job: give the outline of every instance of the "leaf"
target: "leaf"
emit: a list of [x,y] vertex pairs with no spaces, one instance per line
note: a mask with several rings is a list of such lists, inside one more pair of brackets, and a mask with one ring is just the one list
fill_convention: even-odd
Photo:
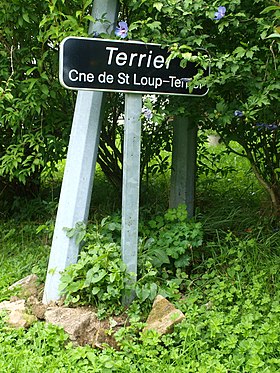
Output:
[[93,287],[91,291],[92,295],[95,295],[99,293],[100,289],[99,287]]
[[26,71],[26,75],[29,76],[33,71],[37,69],[37,66],[36,66],[34,67],[33,67],[29,69]]
[[50,94],[49,93],[49,90],[47,86],[46,86],[44,83],[41,87],[42,92],[46,95]]
[[180,268],[188,266],[190,262],[190,256],[187,254],[183,254],[185,255],[181,255],[178,259],[175,260],[174,264],[176,268]]
[[159,2],[155,2],[153,5],[153,7],[154,7],[160,12],[163,6],[163,3]]
[[30,23],[29,15],[27,13],[23,13],[22,17],[23,17],[24,20],[28,23]]
[[75,234],[76,230],[75,232],[75,228],[73,228],[63,227],[63,231],[67,232],[66,233],[66,235],[68,238],[72,238]]
[[68,291],[71,291],[72,293],[82,289],[84,284],[84,281],[82,280],[78,280],[80,281],[72,282],[68,287]]
[[157,293],[158,287],[156,283],[151,283],[150,288],[150,299],[152,300],[156,297]]
[[86,0],[83,6],[83,9],[85,9],[92,4],[92,0]]
[[280,38],[280,34],[276,33],[274,33],[266,37],[266,39],[275,38]]
[[93,284],[99,282],[106,276],[107,272],[105,270],[101,270],[99,274],[93,276],[92,280],[91,278],[91,283]]
[[231,66],[231,71],[234,75],[236,73],[239,68],[239,65],[237,64],[235,64]]
[[116,278],[116,276],[118,274],[115,273],[110,273],[110,275],[109,279],[112,284],[115,280]]
[[78,246],[83,240],[85,236],[86,232],[84,231],[80,231],[76,234],[75,241],[76,245]]
[[145,286],[145,287],[142,288],[140,294],[139,293],[141,301],[143,302],[147,299],[149,298],[150,293],[150,289],[149,289],[146,287],[147,283]]
[[253,57],[254,53],[252,50],[248,50],[246,53],[246,57],[248,57],[250,59]]
[[152,259],[151,257],[153,265],[158,268],[159,267],[160,267],[164,264],[169,264],[170,262],[167,253],[162,249],[154,249],[151,253]]
[[261,12],[259,13],[261,14],[265,14],[271,11],[276,10],[276,11],[279,10],[280,12],[280,6],[270,6],[266,8]]
[[246,51],[243,47],[238,47],[234,50],[234,54],[235,53],[237,57],[243,57],[245,55]]

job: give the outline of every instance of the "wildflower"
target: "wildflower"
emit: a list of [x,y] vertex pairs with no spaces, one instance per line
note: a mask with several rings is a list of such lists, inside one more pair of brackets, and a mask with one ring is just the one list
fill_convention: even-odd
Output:
[[256,127],[259,129],[257,130],[266,129],[270,131],[276,130],[278,129],[278,125],[275,123],[270,124],[262,123],[256,123]]
[[115,35],[123,39],[123,38],[127,37],[128,31],[128,26],[126,22],[124,21],[120,21],[118,24],[119,27],[116,27],[115,31]]
[[235,110],[234,112],[234,116],[238,117],[242,117],[243,116],[243,112],[239,110]]
[[226,7],[222,6],[219,6],[218,8],[218,12],[215,12],[215,15],[214,20],[219,20],[225,16],[226,11]]
[[272,131],[275,130],[279,129],[278,128],[278,125],[274,123],[275,124],[268,124],[266,128]]
[[144,116],[147,120],[150,120],[153,116],[151,109],[145,108],[143,108],[143,112]]

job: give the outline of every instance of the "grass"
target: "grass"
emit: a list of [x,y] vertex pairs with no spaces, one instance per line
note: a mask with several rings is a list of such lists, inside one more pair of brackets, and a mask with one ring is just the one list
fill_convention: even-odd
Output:
[[0,260],[1,270],[0,281],[1,287],[0,296],[0,300],[8,299],[11,293],[7,287],[18,280],[32,273],[37,274],[42,282],[43,281],[46,273],[47,260],[49,251],[49,247],[46,243],[46,239],[42,237],[40,239],[36,233],[37,224],[30,222],[25,223],[14,220],[11,220],[7,222],[0,221],[1,228],[0,243]]
[[[214,373],[225,372],[271,373],[280,371],[280,239],[279,222],[270,213],[270,206],[267,197],[256,181],[246,161],[232,154],[221,158],[219,166],[234,165],[236,170],[224,175],[218,172],[200,173],[197,182],[197,211],[195,220],[202,222],[204,233],[204,243],[191,270],[181,283],[181,294],[171,300],[187,315],[185,321],[175,327],[174,333],[161,337],[152,332],[141,333],[142,313],[140,304],[134,304],[130,311],[132,321],[130,326],[120,330],[117,336],[120,346],[119,352],[110,348],[95,351],[89,346],[73,347],[64,332],[58,328],[38,322],[26,330],[13,330],[6,325],[4,315],[0,316],[0,371],[23,373],[52,372],[121,372],[136,372],[173,373],[183,372]],[[54,180],[47,182],[42,198],[27,202],[17,199],[11,214],[0,221],[1,230],[0,237],[0,300],[9,299],[11,292],[8,288],[12,283],[31,273],[37,273],[42,282],[45,278],[52,228],[54,221],[63,166]],[[90,220],[95,222],[120,210],[120,199],[99,170],[95,178]],[[142,189],[141,204],[141,217],[148,218],[156,212],[165,211],[168,206],[168,174],[151,181],[150,185]],[[209,149],[214,152],[222,151],[223,145]]]
[[[216,231],[232,231],[239,235],[253,232],[257,235],[260,230],[264,233],[265,228],[269,237],[274,231],[279,228],[277,220],[273,217],[271,205],[268,196],[258,183],[251,169],[247,159],[233,154],[229,154],[222,157],[219,163],[219,168],[224,169],[233,166],[234,170],[225,175],[218,173],[203,174],[199,176],[197,186],[197,212],[202,218],[206,232],[216,235]],[[210,147],[210,151],[221,152],[226,148],[219,144],[218,149]],[[240,146],[237,144],[232,144],[236,151],[240,151]]]

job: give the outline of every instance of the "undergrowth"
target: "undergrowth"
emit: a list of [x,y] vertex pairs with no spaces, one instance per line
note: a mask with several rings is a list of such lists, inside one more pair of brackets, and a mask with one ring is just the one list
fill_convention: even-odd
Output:
[[172,334],[160,336],[154,331],[141,332],[142,325],[138,307],[133,303],[130,311],[133,315],[131,326],[120,329],[116,337],[119,344],[119,351],[109,348],[102,350],[94,350],[88,346],[75,348],[67,341],[67,337],[60,329],[41,323],[36,323],[28,330],[12,330],[7,327],[2,316],[0,335],[0,348],[1,354],[0,367],[11,372],[89,372],[189,372],[208,373],[231,372],[278,372],[280,367],[279,344],[280,340],[280,303],[279,254],[272,250],[258,255],[258,244],[255,239],[241,240],[229,233],[222,246],[212,241],[207,247],[213,255],[202,263],[188,276],[184,278],[185,291],[177,300],[173,299],[174,304],[185,313],[186,317],[184,321],[176,326]]
[[[152,190],[143,190],[140,215],[139,236],[138,280],[132,289],[128,287],[129,275],[121,261],[120,248],[121,219],[119,211],[119,196],[114,196],[112,189],[106,196],[104,178],[94,180],[100,194],[100,200],[95,193],[87,229],[81,225],[67,232],[84,245],[79,262],[69,267],[64,274],[61,288],[69,305],[92,304],[96,306],[100,317],[126,311],[131,324],[117,331],[118,351],[106,345],[101,351],[90,346],[74,347],[62,329],[37,321],[28,330],[8,328],[4,312],[0,316],[0,370],[19,373],[56,372],[102,372],[204,373],[228,373],[237,372],[260,373],[280,372],[280,266],[279,221],[272,216],[265,195],[256,182],[246,162],[232,155],[219,158],[221,168],[225,165],[234,165],[235,170],[223,175],[215,172],[199,175],[197,186],[197,208],[195,217],[191,220],[187,219],[185,207],[167,211],[166,176],[152,182]],[[0,300],[8,299],[13,293],[7,288],[14,282],[31,273],[36,273],[42,283],[45,278],[54,220],[54,212],[57,196],[52,194],[48,201],[47,192],[44,197],[28,204],[16,201],[11,217],[1,221],[0,246]],[[142,332],[147,315],[157,294],[162,294],[185,314],[185,320],[175,326],[173,333],[163,336],[152,331]],[[124,310],[120,301],[125,290],[135,292],[135,299],[128,309]],[[219,152],[219,147],[212,151]]]

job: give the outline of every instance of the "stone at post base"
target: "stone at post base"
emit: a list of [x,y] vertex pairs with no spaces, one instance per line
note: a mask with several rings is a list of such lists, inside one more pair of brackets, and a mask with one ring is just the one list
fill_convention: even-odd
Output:
[[69,335],[69,339],[76,345],[90,345],[94,348],[98,348],[102,349],[106,344],[118,350],[118,345],[114,337],[115,332],[125,325],[126,320],[126,316],[119,316],[114,318],[114,322],[113,326],[108,320],[98,320],[95,310],[88,307],[71,308],[54,306],[55,307],[48,307],[45,313],[45,318],[46,322],[60,327]]
[[185,315],[164,297],[159,295],[155,298],[152,309],[150,313],[146,322],[146,326],[144,327],[143,332],[149,330],[153,330],[157,332],[161,335],[171,333],[175,324],[180,323],[184,318],[185,320]]
[[34,274],[30,274],[32,275],[27,276],[16,282],[10,286],[9,285],[9,290],[13,290],[17,288],[20,290],[18,294],[18,297],[27,298],[31,296],[35,296],[36,297],[39,295],[40,291],[40,287],[38,284],[38,280],[39,282],[38,276]]
[[7,312],[7,323],[11,326],[15,328],[27,328],[31,326],[37,319],[35,316],[28,313],[25,304],[25,300],[19,300],[15,301],[4,301],[0,303],[0,311],[3,310]]

